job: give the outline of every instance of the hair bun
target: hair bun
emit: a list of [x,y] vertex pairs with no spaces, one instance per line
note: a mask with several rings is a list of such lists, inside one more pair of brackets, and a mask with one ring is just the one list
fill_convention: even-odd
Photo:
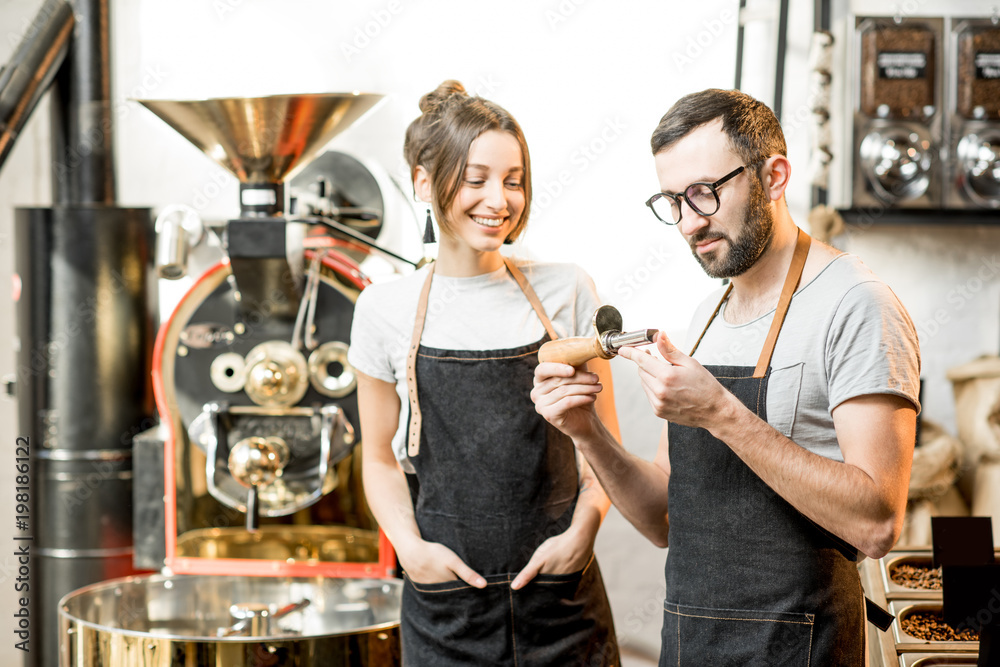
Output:
[[422,113],[426,113],[431,112],[453,96],[459,95],[467,97],[467,92],[463,85],[456,80],[447,80],[443,82],[433,91],[424,95],[420,100],[419,107]]

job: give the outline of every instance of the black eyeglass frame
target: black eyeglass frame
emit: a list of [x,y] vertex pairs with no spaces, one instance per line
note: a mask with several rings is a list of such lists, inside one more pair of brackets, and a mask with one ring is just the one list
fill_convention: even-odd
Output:
[[[689,185],[679,194],[673,194],[662,192],[655,194],[645,202],[656,218],[665,224],[672,226],[680,223],[682,216],[681,199],[687,202],[690,208],[700,215],[709,217],[717,213],[721,205],[717,188],[745,171],[746,166],[740,166],[713,183],[703,182],[696,182]],[[687,193],[694,187],[700,185],[707,186],[714,197],[716,204],[715,210],[710,213],[704,212],[693,203]],[[678,214],[676,220],[664,220],[653,207],[653,203],[662,197],[666,197],[672,200],[676,206]]]

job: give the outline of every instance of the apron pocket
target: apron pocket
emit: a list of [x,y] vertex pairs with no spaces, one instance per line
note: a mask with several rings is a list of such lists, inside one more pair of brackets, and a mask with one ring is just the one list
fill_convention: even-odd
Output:
[[487,577],[488,585],[480,590],[460,580],[429,584],[414,582],[404,574],[405,584],[402,598],[401,635],[405,664],[416,665],[490,664],[512,660],[509,632],[510,607],[509,584],[510,578],[506,576],[500,581],[493,577]]
[[550,574],[539,574],[522,589],[514,592],[514,627],[518,653],[525,665],[545,665],[551,667],[605,667],[619,664],[618,647],[613,631],[613,622],[593,559],[582,571],[562,575]]
[[799,363],[788,367],[771,369],[767,387],[767,396],[766,400],[767,412],[767,423],[787,437],[791,438],[801,390],[804,363]]
[[815,614],[744,610],[718,609],[680,605],[666,602],[664,607],[663,645],[660,666],[722,665],[770,667],[776,665],[791,667],[809,667],[815,618]]

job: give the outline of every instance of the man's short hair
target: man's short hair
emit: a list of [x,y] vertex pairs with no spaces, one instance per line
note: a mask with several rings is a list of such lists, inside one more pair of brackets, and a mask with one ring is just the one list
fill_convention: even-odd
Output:
[[776,153],[787,157],[787,147],[781,126],[773,111],[765,104],[738,90],[708,89],[687,95],[678,100],[661,119],[651,138],[652,151],[654,155],[670,147],[697,128],[705,124],[721,118],[724,132],[727,136],[732,149],[743,161],[747,167],[757,165]]

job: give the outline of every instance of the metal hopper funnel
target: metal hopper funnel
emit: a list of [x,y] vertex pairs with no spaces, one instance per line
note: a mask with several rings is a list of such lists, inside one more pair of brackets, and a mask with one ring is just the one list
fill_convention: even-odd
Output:
[[280,215],[284,212],[282,183],[297,167],[304,166],[322,147],[372,108],[384,96],[365,93],[328,93],[239,98],[219,98],[199,100],[137,100],[213,159],[235,175],[241,183],[242,215]]

